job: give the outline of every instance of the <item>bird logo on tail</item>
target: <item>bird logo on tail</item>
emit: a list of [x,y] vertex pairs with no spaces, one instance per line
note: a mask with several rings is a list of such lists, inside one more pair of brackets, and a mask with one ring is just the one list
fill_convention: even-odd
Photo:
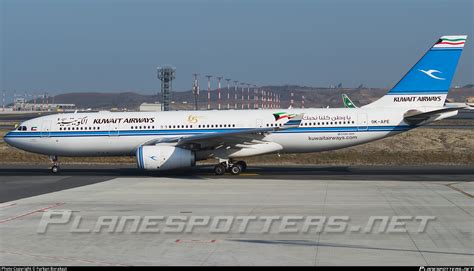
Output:
[[440,71],[432,69],[428,70],[422,70],[420,69],[418,70],[424,73],[430,77],[438,80],[445,80],[445,78],[441,78],[434,75],[432,74],[435,73],[443,73]]

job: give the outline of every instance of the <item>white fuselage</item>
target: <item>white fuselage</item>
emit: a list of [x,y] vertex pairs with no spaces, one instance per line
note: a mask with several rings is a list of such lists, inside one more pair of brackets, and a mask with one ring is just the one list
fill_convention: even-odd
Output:
[[[260,150],[255,150],[247,155],[243,153],[240,157],[274,152],[289,153],[314,152],[343,148],[371,141],[414,128],[403,121],[403,110],[396,108],[379,109],[375,108],[333,109],[316,109],[227,110],[193,111],[143,112],[114,112],[70,113],[50,115],[29,120],[21,124],[24,130],[11,131],[5,137],[6,142],[18,148],[31,152],[49,155],[68,156],[105,156],[134,155],[137,148],[147,142],[161,138],[176,138],[205,133],[215,133],[275,126],[285,123],[287,119],[276,120],[273,113],[284,112],[291,114],[305,113],[300,127],[272,132],[265,136],[263,141],[275,143],[273,147],[265,146]],[[199,159],[205,159],[211,152],[207,151],[204,155],[198,155]]]

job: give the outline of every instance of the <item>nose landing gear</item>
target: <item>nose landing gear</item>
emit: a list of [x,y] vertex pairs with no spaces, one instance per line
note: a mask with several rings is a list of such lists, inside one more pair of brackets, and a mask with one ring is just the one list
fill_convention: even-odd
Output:
[[49,156],[49,158],[53,164],[53,166],[51,168],[51,172],[55,174],[59,173],[60,171],[59,161],[58,156],[54,155],[50,155],[52,156]]
[[224,172],[229,172],[233,175],[238,175],[242,172],[246,170],[247,166],[247,165],[244,161],[240,161],[234,162],[226,161],[218,164],[214,167],[214,173],[217,175],[222,175],[226,173]]

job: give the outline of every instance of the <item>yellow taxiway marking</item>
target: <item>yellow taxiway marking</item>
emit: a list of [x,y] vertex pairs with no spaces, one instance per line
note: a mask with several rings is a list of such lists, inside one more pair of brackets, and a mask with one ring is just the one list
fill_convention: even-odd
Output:
[[256,176],[260,174],[252,173],[241,173],[243,174],[239,174],[239,176]]

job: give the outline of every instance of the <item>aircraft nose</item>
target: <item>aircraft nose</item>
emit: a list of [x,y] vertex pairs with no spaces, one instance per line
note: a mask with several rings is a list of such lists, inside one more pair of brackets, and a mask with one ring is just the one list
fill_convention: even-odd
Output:
[[5,140],[3,141],[12,146],[13,146],[13,142],[12,135],[11,133],[13,132],[7,132],[4,136],[3,140]]

